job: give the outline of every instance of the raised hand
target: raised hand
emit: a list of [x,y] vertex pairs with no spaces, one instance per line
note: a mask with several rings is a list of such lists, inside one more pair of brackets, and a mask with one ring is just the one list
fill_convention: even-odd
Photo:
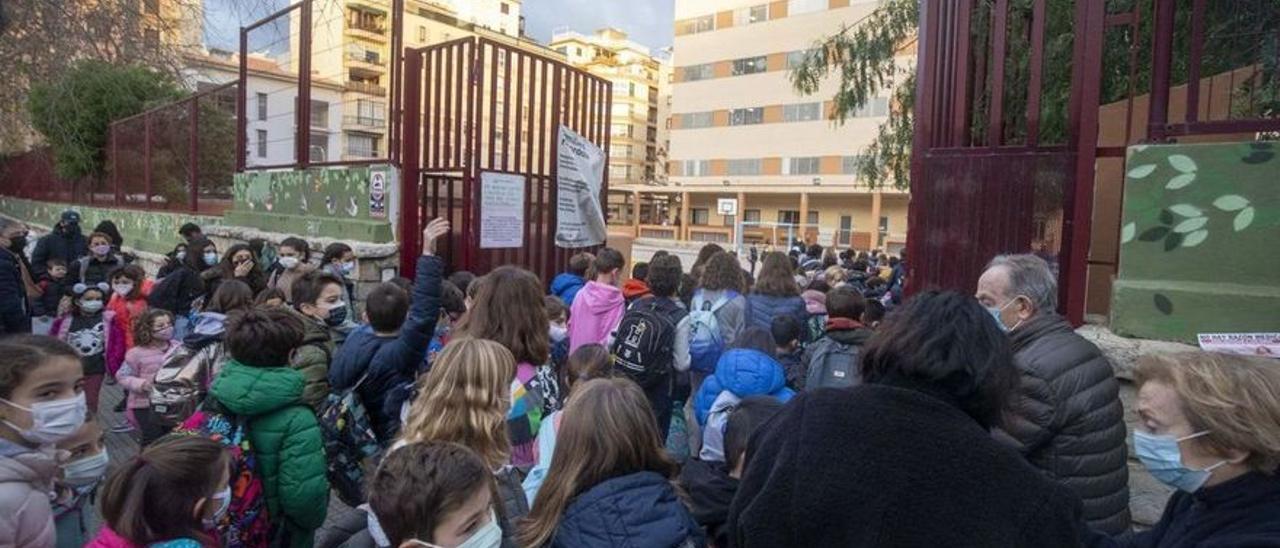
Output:
[[436,250],[436,240],[442,236],[450,232],[451,228],[450,222],[444,218],[436,218],[429,222],[423,231],[423,247],[422,251],[423,255],[434,255]]

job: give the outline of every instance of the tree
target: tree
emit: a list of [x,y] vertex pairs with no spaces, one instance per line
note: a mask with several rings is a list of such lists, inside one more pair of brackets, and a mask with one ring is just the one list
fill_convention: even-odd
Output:
[[147,68],[131,65],[120,66],[99,61],[83,60],[73,64],[69,70],[52,80],[33,86],[27,104],[32,123],[51,146],[58,175],[65,178],[100,177],[105,173],[104,150],[111,121],[136,114],[153,105],[175,99],[181,95],[181,90],[167,77]]

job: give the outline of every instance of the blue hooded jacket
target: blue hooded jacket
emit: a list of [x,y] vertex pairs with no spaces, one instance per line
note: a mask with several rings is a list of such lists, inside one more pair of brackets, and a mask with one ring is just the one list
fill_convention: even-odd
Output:
[[613,478],[600,483],[573,499],[567,508],[548,546],[581,548],[586,547],[615,548],[668,547],[686,546],[688,540],[694,547],[706,546],[702,530],[681,501],[668,479],[655,472],[646,471]]
[[381,444],[389,444],[398,432],[401,406],[409,394],[409,388],[423,362],[439,316],[443,262],[436,256],[423,256],[418,259],[409,313],[397,336],[379,336],[366,326],[353,331],[334,355],[328,375],[332,391],[337,392],[350,389],[367,373],[367,377],[357,391]]
[[790,400],[794,392],[786,386],[785,372],[782,367],[775,359],[760,351],[748,348],[738,348],[729,350],[722,354],[717,363],[715,373],[704,381],[694,399],[694,411],[699,424],[705,424],[714,402],[723,391],[730,391],[740,399],[760,395],[774,396],[784,403]]
[[[810,316],[803,298],[799,296],[783,297],[753,293],[747,296],[746,327],[761,327],[767,331],[771,330],[773,318],[781,316],[793,316],[800,325],[806,325]],[[802,337],[802,342],[807,342],[808,334],[804,333]]]
[[573,301],[577,294],[586,284],[586,280],[582,277],[568,272],[564,272],[557,275],[553,280],[550,287],[551,294],[557,296],[564,302],[566,307],[572,306]]

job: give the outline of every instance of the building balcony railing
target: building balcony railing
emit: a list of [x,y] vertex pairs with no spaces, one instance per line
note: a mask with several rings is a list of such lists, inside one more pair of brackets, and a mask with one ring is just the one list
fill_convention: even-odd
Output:
[[386,63],[379,52],[370,50],[352,48],[348,50],[345,56],[347,60],[359,63],[365,65],[384,67]]
[[348,33],[354,36],[379,42],[385,42],[387,39],[387,33],[385,24],[377,23],[371,23],[349,20],[346,29]]
[[386,127],[386,119],[366,116],[360,116],[344,116],[343,121],[345,126],[361,126],[367,128],[372,128],[381,129]]
[[350,91],[379,96],[387,96],[387,88],[378,85],[364,82],[354,81],[347,81],[346,86],[347,90]]
[[351,160],[357,160],[378,158],[381,153],[377,150],[372,148],[358,147],[348,147],[345,152],[346,159]]

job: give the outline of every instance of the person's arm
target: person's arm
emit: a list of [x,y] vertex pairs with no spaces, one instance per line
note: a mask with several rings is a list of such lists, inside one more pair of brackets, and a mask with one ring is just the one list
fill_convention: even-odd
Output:
[[323,402],[330,392],[328,379],[329,361],[329,354],[317,345],[312,344],[299,347],[291,361],[291,367],[301,373],[305,381],[305,386],[303,394],[303,402],[315,409]]
[[690,369],[691,360],[689,350],[690,326],[690,316],[686,314],[677,324],[673,346],[673,368],[678,372],[683,373]]
[[137,374],[137,369],[134,364],[136,361],[136,351],[131,349],[126,356],[121,366],[116,373],[117,382],[129,392],[142,393],[147,381]]
[[1053,438],[1055,421],[1058,404],[1047,381],[1033,374],[1031,369],[1021,369],[1020,383],[1015,402],[1001,427],[993,428],[992,432],[994,437],[1003,444],[1015,449],[1025,456],[1036,452]]
[[400,365],[406,369],[401,373],[412,376],[425,358],[425,353],[439,319],[441,290],[443,275],[443,261],[435,255],[436,240],[450,231],[450,224],[446,219],[438,218],[430,222],[424,230],[422,255],[418,260],[410,311],[399,335],[399,340],[411,350],[413,358],[410,363]]
[[[11,283],[8,270],[18,268],[16,264],[9,265],[9,261],[18,259],[10,255],[0,262],[0,268],[5,269],[0,274],[6,277],[0,284],[0,333],[20,333],[25,331],[24,326],[27,316],[22,303],[27,298],[25,290],[20,280],[15,283]],[[0,253],[9,253],[6,251],[0,251]]]
[[319,427],[310,410],[290,412],[281,445],[279,476],[278,483],[281,507],[286,518],[295,525],[306,530],[315,530],[323,525],[326,517],[330,485],[327,478],[324,447]]

